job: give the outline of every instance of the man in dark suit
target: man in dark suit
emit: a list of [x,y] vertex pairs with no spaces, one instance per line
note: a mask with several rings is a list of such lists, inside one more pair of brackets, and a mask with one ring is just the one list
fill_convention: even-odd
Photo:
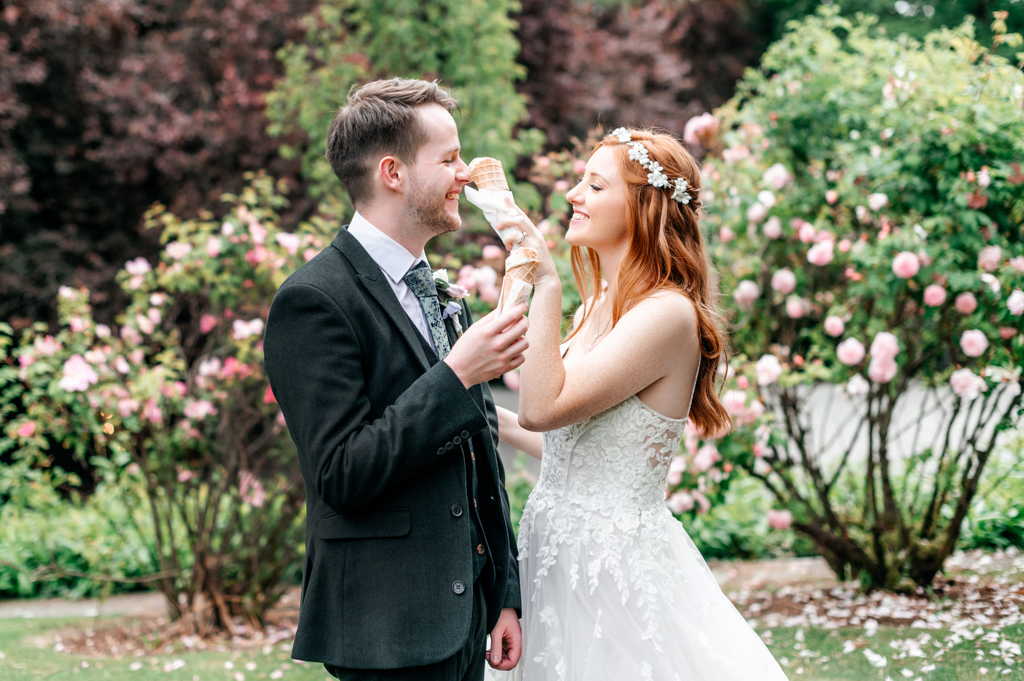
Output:
[[496,669],[511,669],[518,661],[522,642],[517,613],[521,608],[517,559],[502,466],[497,454],[497,417],[487,382],[520,365],[526,345],[526,305],[473,323],[465,305],[437,290],[423,251],[430,238],[459,228],[458,196],[471,177],[460,155],[453,98],[434,83],[398,79],[370,82],[352,94],[331,125],[326,154],[358,212],[328,247],[287,279],[273,300],[264,339],[265,367],[297,448],[307,493],[306,550],[299,623],[292,655],[298,659],[318,661],[337,679],[482,680],[485,658]]

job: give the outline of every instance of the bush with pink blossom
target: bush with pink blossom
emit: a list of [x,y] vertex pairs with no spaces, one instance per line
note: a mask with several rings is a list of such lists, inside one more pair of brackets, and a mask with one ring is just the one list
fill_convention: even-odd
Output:
[[[231,208],[223,219],[209,214],[184,221],[157,205],[147,213],[147,225],[160,231],[165,247],[157,264],[141,258],[128,262],[118,278],[131,301],[112,326],[94,323],[88,291],[62,288],[58,299],[61,327],[51,336],[42,324],[28,329],[14,346],[10,327],[0,327],[0,412],[5,414],[0,448],[13,462],[0,471],[0,488],[9,489],[23,480],[44,482],[50,448],[65,447],[102,466],[123,487],[123,501],[155,520],[138,540],[151,548],[149,569],[175,617],[184,617],[199,631],[212,624],[234,631],[236,616],[257,627],[290,580],[303,546],[304,490],[293,444],[262,369],[262,331],[271,300],[284,277],[329,244],[339,224],[317,217],[290,233],[278,228],[276,211],[284,205],[285,186],[276,187],[270,177],[254,176],[240,196],[226,196]],[[55,471],[49,478],[66,482],[67,476]],[[200,610],[203,600],[213,609]]]
[[[713,501],[734,466],[762,481],[781,507],[771,522],[809,536],[839,574],[881,586],[928,585],[953,548],[999,434],[1020,419],[1024,341],[1020,323],[1024,308],[1024,146],[1024,74],[973,41],[972,24],[930,34],[924,42],[892,39],[874,31],[871,19],[847,20],[828,8],[796,25],[765,53],[761,70],[749,72],[733,100],[718,111],[720,140],[704,147],[724,151],[704,158],[706,224],[733,346],[724,395],[737,427],[715,443],[689,434],[690,469],[670,491],[676,495],[695,489]],[[941,423],[926,427],[909,457],[895,455],[900,419],[919,423],[935,409],[942,409]],[[849,405],[847,425],[810,416],[833,398]],[[706,474],[700,470],[710,443],[721,458]],[[748,404],[760,404],[764,415],[751,421]],[[994,29],[1000,40],[1014,40],[997,21]],[[690,507],[685,497],[672,495],[678,508]],[[838,441],[834,455],[824,456],[828,443]]]

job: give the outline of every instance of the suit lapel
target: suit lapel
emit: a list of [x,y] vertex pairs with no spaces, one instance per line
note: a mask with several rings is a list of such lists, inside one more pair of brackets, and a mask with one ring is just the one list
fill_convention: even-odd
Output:
[[387,314],[424,370],[429,370],[430,364],[417,337],[418,333],[399,302],[379,266],[369,255],[355,237],[349,235],[346,225],[339,233],[332,243],[352,265],[365,288]]

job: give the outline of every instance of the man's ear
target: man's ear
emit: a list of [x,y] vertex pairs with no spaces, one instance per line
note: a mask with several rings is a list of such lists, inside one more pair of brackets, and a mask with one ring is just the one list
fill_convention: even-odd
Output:
[[396,192],[401,192],[408,171],[403,163],[397,158],[393,156],[385,156],[380,159],[377,168],[378,177],[386,189]]

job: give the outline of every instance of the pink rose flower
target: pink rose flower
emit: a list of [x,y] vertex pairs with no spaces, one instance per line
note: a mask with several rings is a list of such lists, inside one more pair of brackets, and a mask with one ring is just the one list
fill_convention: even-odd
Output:
[[1016,328],[1010,327],[1000,327],[999,332],[1000,338],[1004,340],[1008,340],[1014,336],[1017,332]]
[[58,384],[61,389],[70,392],[86,391],[89,386],[98,382],[98,375],[80,354],[74,354],[63,365],[63,375]]
[[723,243],[728,243],[735,239],[736,235],[734,231],[727,226],[723,226],[720,230],[719,236],[719,240]]
[[848,252],[851,248],[851,242],[847,239],[842,239],[838,244],[838,249],[844,253]]
[[804,316],[810,307],[809,302],[802,298],[797,296],[792,296],[787,299],[785,307],[787,316],[793,319],[798,319]]
[[260,245],[264,244],[267,234],[267,230],[259,224],[255,216],[250,216],[249,225],[249,232],[254,243]]
[[737,384],[740,389],[745,389],[749,386],[749,382],[746,376],[740,376],[737,380]]
[[565,180],[557,180],[553,186],[553,190],[558,193],[563,193],[568,191],[570,187],[569,182]]
[[497,272],[492,267],[485,265],[475,270],[475,280],[478,286],[482,288],[491,287],[495,287],[498,280]]
[[738,284],[732,295],[739,309],[747,311],[751,310],[754,304],[760,296],[761,291],[758,285],[752,280],[741,280]]
[[757,458],[761,458],[765,455],[766,451],[766,446],[764,442],[759,441],[754,443],[752,450],[753,455]]
[[1013,269],[1020,273],[1024,273],[1024,256],[1017,256],[1011,259],[1007,262]]
[[775,197],[774,193],[768,190],[763,190],[757,193],[758,202],[762,204],[765,208],[769,209],[775,206],[777,202],[777,198]]
[[813,242],[816,234],[816,229],[812,224],[802,220],[797,231],[797,236],[802,243],[809,243]]
[[722,156],[723,161],[727,164],[732,164],[738,161],[748,158],[750,155],[750,149],[744,145],[739,145],[727,148],[723,151]]
[[851,366],[858,364],[862,361],[865,355],[865,347],[860,341],[854,338],[848,338],[837,345],[837,357],[844,365]]
[[221,240],[217,237],[212,236],[207,240],[206,247],[206,252],[209,258],[218,258],[221,252]]
[[185,242],[173,241],[166,245],[165,250],[170,257],[175,260],[180,260],[189,254],[192,249],[192,244]]
[[518,372],[512,371],[513,372],[508,372],[502,375],[502,380],[506,387],[514,392],[518,392],[520,387],[520,376]]
[[683,137],[685,142],[690,145],[697,145],[701,143],[701,140],[707,141],[716,134],[719,128],[719,121],[710,113],[705,112],[699,116],[694,117],[688,120],[684,127]]
[[955,300],[955,307],[958,312],[962,314],[971,314],[977,309],[977,301],[974,295],[969,292],[959,294]]
[[131,372],[131,368],[124,356],[118,355],[114,362],[114,368],[120,373],[125,375]]
[[706,472],[721,458],[716,447],[711,444],[706,444],[699,449],[693,460],[693,467],[696,472]]
[[989,343],[984,333],[980,330],[975,329],[964,331],[960,340],[960,344],[961,348],[966,355],[970,357],[979,357],[987,350]]
[[1011,314],[1015,316],[1021,316],[1024,312],[1024,291],[1016,288],[1010,295],[1007,300],[1007,306]]
[[47,356],[51,356],[55,354],[63,348],[62,344],[51,335],[47,335],[42,338],[37,338],[34,342],[34,347],[39,355]]
[[145,258],[139,257],[125,263],[125,269],[131,276],[141,276],[151,271],[151,266]]
[[243,471],[240,477],[239,491],[244,503],[250,504],[254,507],[262,507],[265,501],[265,491],[260,481],[248,471]]
[[794,273],[788,268],[782,268],[773,273],[771,280],[771,285],[772,289],[786,295],[792,292],[796,286],[796,278]]
[[880,210],[888,204],[888,198],[886,194],[882,193],[873,193],[868,196],[868,203],[871,210],[876,212]]
[[851,397],[856,397],[866,395],[870,390],[870,385],[860,374],[856,374],[844,385],[843,389],[846,394]]
[[125,398],[118,400],[117,406],[118,411],[122,418],[128,418],[139,411],[139,401],[133,399]]
[[845,329],[845,325],[842,319],[835,315],[829,315],[824,322],[824,329],[827,334],[834,337],[841,336]]
[[574,174],[579,175],[584,175],[586,168],[586,162],[582,160],[578,160],[574,162],[573,170]]
[[24,369],[32,365],[36,360],[36,358],[29,354],[24,354],[19,357],[19,364],[20,368]]
[[868,370],[868,374],[872,381],[879,383],[886,383],[892,380],[895,376],[898,370],[898,366],[894,358],[886,357],[876,357],[871,360]]
[[296,234],[285,232],[278,232],[275,236],[275,241],[287,251],[291,255],[296,255],[302,239]]
[[937,284],[932,284],[925,288],[923,296],[925,305],[932,307],[938,307],[945,303],[947,297],[946,290],[941,286]]
[[764,171],[762,178],[763,181],[777,191],[782,189],[792,178],[785,167],[781,163],[776,163]]
[[36,433],[36,423],[33,421],[27,421],[19,426],[17,430],[17,436],[26,438],[31,437]]
[[994,245],[984,247],[979,251],[978,260],[978,264],[979,268],[987,272],[993,272],[998,269],[1002,256],[1002,251],[1000,247]]
[[318,251],[313,248],[307,248],[303,253],[303,257],[306,262],[310,261],[312,259],[317,255]]
[[200,319],[200,330],[203,335],[209,334],[218,324],[218,319],[214,315],[208,314],[203,314]]
[[758,223],[765,219],[767,216],[767,209],[761,202],[755,202],[747,209],[746,216],[748,221]]
[[147,420],[155,425],[163,425],[163,419],[162,412],[155,398],[152,398],[147,401],[143,409],[142,416],[143,420]]
[[950,387],[959,397],[970,400],[977,398],[981,393],[987,391],[987,384],[985,380],[966,367],[953,372],[950,378]]
[[873,358],[880,359],[886,358],[893,359],[900,351],[899,341],[894,335],[888,332],[879,332],[874,338],[870,349],[870,353]]
[[834,205],[838,200],[838,193],[834,190],[828,190],[825,196],[826,200],[829,205]]
[[833,241],[829,240],[817,243],[809,249],[807,256],[808,261],[813,264],[819,266],[823,266],[829,264],[834,259],[834,246]]
[[503,260],[504,252],[501,247],[493,244],[488,244],[483,247],[482,254],[483,259],[488,260]]
[[782,530],[788,529],[791,525],[793,520],[792,513],[788,510],[780,510],[770,509],[767,514],[769,524],[773,529]]
[[493,285],[486,285],[481,284],[479,290],[479,296],[481,300],[491,303],[496,303],[500,295],[500,291]]
[[261,335],[264,328],[264,321],[258,317],[247,322],[242,320],[235,320],[233,323],[233,338],[236,340],[242,340],[254,336]]
[[683,473],[686,469],[686,461],[684,457],[677,455],[675,455],[670,463],[669,470],[667,476],[667,483],[671,486],[675,486],[681,483]]
[[777,216],[770,216],[763,226],[763,232],[766,238],[773,239],[778,239],[782,237],[783,233],[781,221]]
[[780,362],[776,356],[768,354],[764,354],[756,363],[755,368],[758,384],[764,386],[775,383],[782,374],[783,370]]
[[217,414],[217,410],[212,403],[207,400],[191,400],[185,407],[183,412],[186,417],[197,420],[205,419],[208,416]]
[[690,494],[697,503],[699,513],[707,513],[710,509],[711,503],[704,494],[697,490],[690,490]]
[[666,502],[666,505],[671,512],[676,515],[691,511],[695,505],[695,500],[690,494],[684,491],[681,491],[673,493]]
[[919,270],[920,264],[919,260],[916,254],[907,251],[903,251],[896,255],[892,262],[892,270],[895,275],[901,278],[908,279],[915,276]]

